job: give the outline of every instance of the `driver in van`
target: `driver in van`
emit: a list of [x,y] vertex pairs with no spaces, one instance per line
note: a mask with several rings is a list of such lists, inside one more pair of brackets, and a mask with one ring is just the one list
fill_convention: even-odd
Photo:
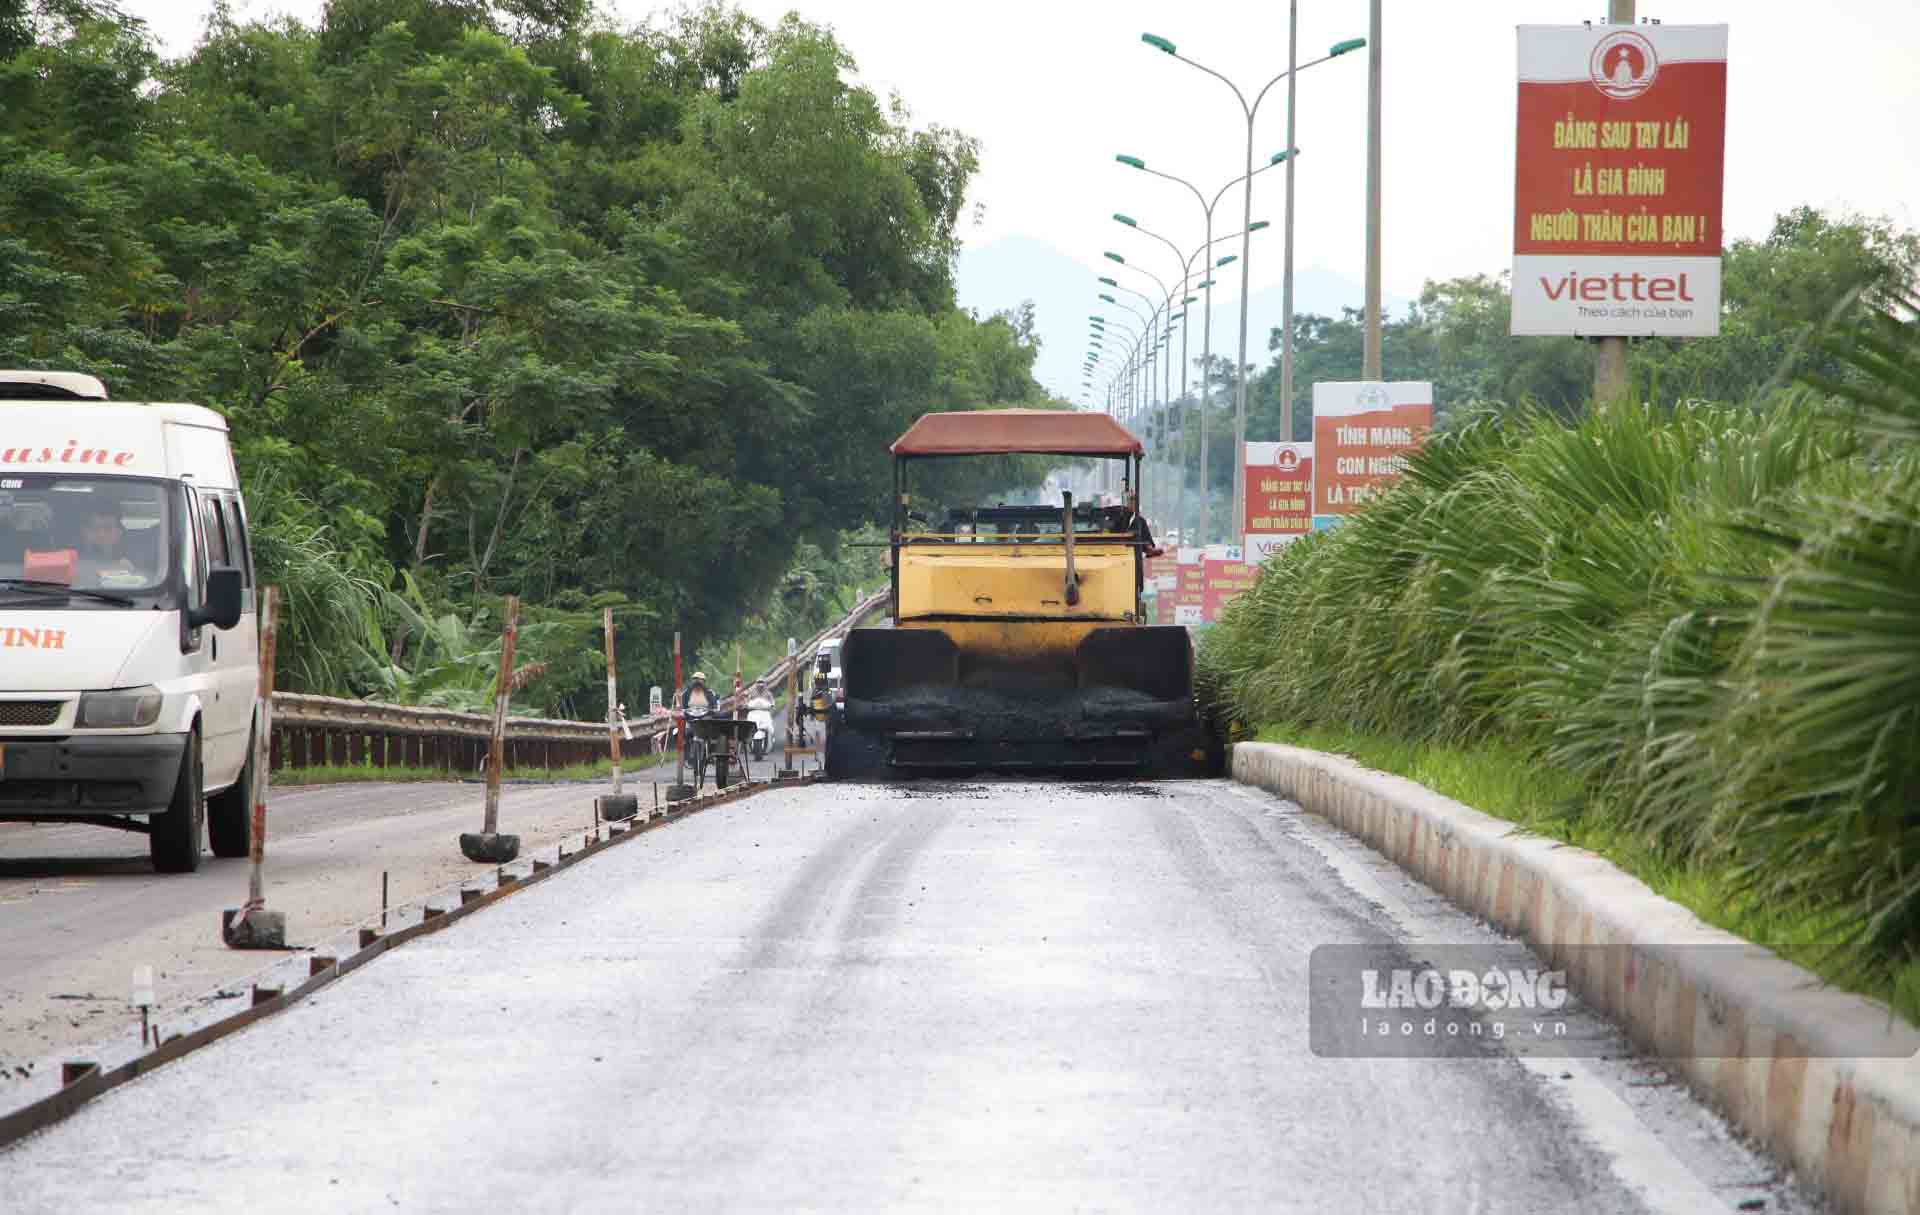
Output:
[[132,575],[139,572],[124,547],[124,532],[118,511],[111,507],[96,505],[88,509],[82,531],[79,555],[81,576],[90,582],[99,583],[116,575]]

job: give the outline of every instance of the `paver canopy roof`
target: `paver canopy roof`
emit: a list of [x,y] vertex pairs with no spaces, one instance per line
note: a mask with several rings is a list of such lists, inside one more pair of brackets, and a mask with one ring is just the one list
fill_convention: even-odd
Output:
[[1060,410],[1008,409],[925,414],[890,447],[895,456],[924,456],[1023,453],[1069,455],[1119,456],[1143,454],[1141,442],[1106,413]]

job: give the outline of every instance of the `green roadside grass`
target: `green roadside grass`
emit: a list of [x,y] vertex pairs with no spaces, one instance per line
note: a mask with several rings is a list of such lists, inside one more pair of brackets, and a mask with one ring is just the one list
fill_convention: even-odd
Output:
[[[374,767],[370,765],[326,765],[315,767],[277,772],[272,776],[272,786],[278,788],[347,783],[417,783],[480,779],[477,775],[451,774],[436,768],[400,767]],[[509,770],[505,778],[511,782],[584,782],[610,779],[611,763],[603,760],[596,763],[552,768],[523,767]],[[644,773],[673,761],[673,752],[661,755],[628,759],[622,767],[627,774]]]
[[1576,780],[1552,769],[1522,747],[1490,740],[1466,745],[1419,742],[1339,728],[1266,726],[1257,733],[1257,741],[1277,742],[1348,757],[1363,766],[1405,777],[1454,800],[1511,823],[1520,830],[1580,847],[1602,856],[1711,925],[1767,947],[1840,988],[1885,1001],[1910,1022],[1920,1025],[1920,961],[1896,968],[1888,981],[1863,981],[1847,970],[1846,956],[1822,945],[1832,938],[1821,921],[1788,908],[1761,905],[1739,896],[1731,871],[1680,864],[1649,849],[1627,832],[1610,829],[1607,810]]

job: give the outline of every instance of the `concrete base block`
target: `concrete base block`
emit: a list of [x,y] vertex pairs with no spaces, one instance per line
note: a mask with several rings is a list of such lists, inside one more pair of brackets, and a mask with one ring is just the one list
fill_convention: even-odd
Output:
[[283,913],[257,909],[242,916],[241,909],[229,908],[222,911],[222,939],[228,947],[236,949],[286,949],[286,921]]
[[515,860],[519,854],[520,840],[517,835],[482,833],[462,833],[459,838],[462,854],[471,861],[490,864],[503,864]]
[[693,786],[685,784],[675,784],[667,787],[665,796],[669,802],[685,800],[695,796],[695,790]]
[[602,820],[610,822],[622,821],[633,818],[638,810],[638,799],[636,795],[625,794],[617,796],[603,796],[597,799],[598,812]]

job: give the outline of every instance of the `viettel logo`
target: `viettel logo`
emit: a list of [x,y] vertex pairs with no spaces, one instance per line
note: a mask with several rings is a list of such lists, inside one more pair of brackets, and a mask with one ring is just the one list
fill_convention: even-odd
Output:
[[1596,88],[1608,98],[1622,100],[1638,96],[1652,85],[1658,73],[1658,60],[1651,42],[1643,36],[1630,30],[1621,30],[1608,35],[1597,44],[1590,59],[1590,76]]

